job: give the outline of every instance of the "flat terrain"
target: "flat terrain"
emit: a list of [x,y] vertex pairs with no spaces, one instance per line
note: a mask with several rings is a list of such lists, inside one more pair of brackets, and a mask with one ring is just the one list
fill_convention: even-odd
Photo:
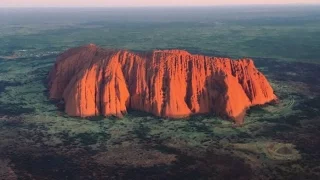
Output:
[[[320,78],[320,16],[319,7],[304,6],[300,7],[289,7],[227,7],[221,8],[116,9],[0,9],[0,179],[98,179],[288,179],[320,179]],[[191,52],[217,56],[240,57],[252,57],[257,67],[267,76],[280,100],[278,104],[272,104],[261,107],[255,107],[250,110],[242,127],[235,127],[231,122],[212,116],[197,116],[179,120],[173,120],[157,118],[141,112],[131,112],[123,119],[99,117],[88,119],[82,119],[69,117],[47,98],[46,78],[58,54],[71,47],[91,43],[110,48],[126,48],[132,50],[143,50],[176,48],[185,49]]]

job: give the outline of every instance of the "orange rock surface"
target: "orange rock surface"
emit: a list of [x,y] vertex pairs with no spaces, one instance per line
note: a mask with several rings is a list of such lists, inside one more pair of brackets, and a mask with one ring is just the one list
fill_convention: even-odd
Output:
[[86,46],[70,49],[59,56],[49,76],[50,99],[64,100],[67,115],[84,117],[101,115],[122,117],[130,109],[139,110],[163,117],[178,118],[189,116],[195,114],[214,114],[233,119],[238,123],[242,123],[246,111],[250,106],[261,105],[276,99],[274,92],[264,75],[256,69],[251,59],[232,60],[227,58],[210,57],[201,55],[194,55],[182,50],[155,50],[151,52],[132,52],[124,50],[106,50],[91,44]]

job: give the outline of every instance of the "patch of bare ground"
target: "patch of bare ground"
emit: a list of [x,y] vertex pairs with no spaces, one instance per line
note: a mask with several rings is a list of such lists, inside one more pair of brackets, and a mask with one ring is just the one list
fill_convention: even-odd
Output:
[[18,179],[16,174],[14,172],[10,166],[10,160],[8,159],[1,159],[0,157],[0,179],[3,180],[16,180]]
[[150,167],[158,165],[168,165],[172,164],[172,162],[176,161],[176,155],[174,154],[168,154],[152,149],[147,149],[139,145],[131,145],[127,146],[118,146],[110,148],[107,152],[103,152],[99,153],[92,158],[99,164],[108,165],[123,165],[137,167]]
[[12,60],[17,58],[19,57],[15,54],[8,56],[0,56],[0,59],[8,60]]
[[5,116],[0,116],[0,123],[2,123],[7,126],[17,126],[23,123],[23,118],[19,116],[11,116],[3,115]]

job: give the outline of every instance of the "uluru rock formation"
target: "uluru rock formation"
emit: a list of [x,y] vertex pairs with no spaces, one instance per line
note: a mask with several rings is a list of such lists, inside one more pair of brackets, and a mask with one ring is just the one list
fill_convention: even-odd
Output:
[[121,118],[129,109],[144,111],[162,117],[179,118],[197,114],[214,114],[233,119],[238,123],[242,123],[246,110],[251,106],[264,104],[276,99],[274,92],[264,75],[256,69],[251,59],[234,60],[227,58],[210,57],[201,55],[193,55],[183,50],[155,50],[151,52],[133,52],[125,50],[107,50],[91,44],[83,47],[72,48],[60,55],[49,75],[50,99],[64,100],[66,113],[71,116],[85,117],[102,115],[106,116],[113,115]]

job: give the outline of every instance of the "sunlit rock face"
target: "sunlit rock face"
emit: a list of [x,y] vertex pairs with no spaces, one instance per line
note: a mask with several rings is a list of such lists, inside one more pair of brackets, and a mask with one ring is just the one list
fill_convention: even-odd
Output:
[[232,60],[228,58],[222,58],[194,55],[182,50],[155,50],[151,52],[133,52],[125,50],[106,50],[91,44],[90,45],[71,49],[60,55],[49,75],[49,82],[50,98],[65,101],[65,110],[68,115],[84,117],[101,115],[122,117],[130,109],[144,111],[161,117],[178,118],[186,117],[195,114],[216,114],[220,116],[233,119],[236,123],[242,123],[246,110],[251,106],[264,104],[276,99],[274,92],[264,75],[256,69],[251,59]]

